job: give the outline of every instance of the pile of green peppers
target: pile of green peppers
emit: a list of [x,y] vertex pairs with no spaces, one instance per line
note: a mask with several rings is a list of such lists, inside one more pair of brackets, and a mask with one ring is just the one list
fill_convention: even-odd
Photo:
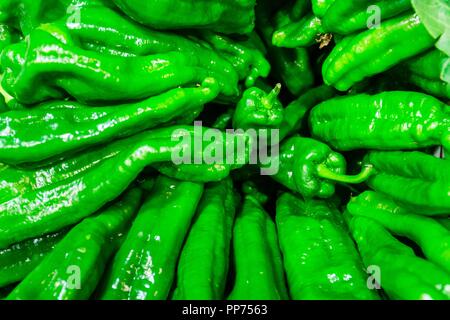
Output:
[[[108,300],[309,300],[450,299],[450,162],[445,156],[450,150],[450,85],[442,77],[450,58],[434,46],[436,42],[408,0],[287,0],[281,1],[259,0],[1,0],[0,5],[0,299],[41,300],[101,299]],[[207,154],[211,137],[196,134],[200,128],[214,133],[215,140],[226,141],[215,153],[222,160],[232,141],[241,143],[241,152],[221,162],[174,162],[174,154],[187,154],[189,159]],[[379,26],[368,26],[371,4],[382,12]],[[252,153],[268,150],[266,158],[252,161]],[[262,146],[263,132],[276,133]],[[277,171],[267,175],[260,174],[274,164]]]

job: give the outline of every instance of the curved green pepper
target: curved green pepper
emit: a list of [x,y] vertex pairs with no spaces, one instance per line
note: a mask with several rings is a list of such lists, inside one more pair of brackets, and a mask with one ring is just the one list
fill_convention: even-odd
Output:
[[128,15],[140,23],[156,29],[206,28],[223,33],[248,33],[252,31],[254,27],[254,9],[256,2],[255,0],[216,0],[210,1],[180,0],[176,2],[169,0],[151,0],[147,1],[129,0],[114,0],[114,3],[124,11]]
[[341,91],[345,91],[355,84],[368,77],[378,74],[387,70],[399,63],[407,59],[423,52],[434,46],[435,41],[425,28],[419,18],[416,14],[408,14],[397,18],[391,19],[383,23],[380,28],[365,31],[355,35],[349,35],[339,42],[324,62],[322,69],[323,78],[327,85],[332,85]]
[[367,182],[370,187],[376,191],[389,196],[401,205],[413,212],[425,215],[433,215],[446,214],[450,213],[450,162],[444,159],[440,159],[420,152],[382,152],[372,151],[366,157],[364,162],[373,166],[373,175],[369,178]]
[[30,104],[40,102],[52,98],[57,99],[62,98],[69,94],[80,102],[92,102],[147,98],[178,86],[198,83],[210,76],[214,78],[221,84],[222,92],[226,95],[232,95],[237,94],[237,74],[208,70],[204,65],[203,56],[179,52],[170,52],[156,55],[129,57],[111,56],[81,49],[73,41],[67,31],[56,25],[42,25],[31,33],[24,42],[8,46],[1,55],[1,62],[5,70],[2,85],[4,89],[22,103]]
[[95,216],[86,219],[76,226],[57,244],[55,248],[6,298],[10,300],[73,300],[88,299],[95,289],[111,254],[118,248],[118,240],[126,230],[132,218],[140,205],[141,191],[137,189],[132,189],[120,201],[105,209]]
[[[324,28],[328,31],[346,35],[369,27],[370,20],[375,14],[379,15],[381,21],[398,15],[412,8],[410,0],[380,0],[372,1],[350,0],[346,0],[344,1],[334,1],[326,12],[323,18],[323,22]],[[376,6],[376,10],[369,10],[372,6]]]
[[[219,87],[214,79],[210,78],[202,82],[202,87],[173,89],[158,96],[152,97],[142,101],[108,107],[88,107],[77,102],[63,101],[54,101],[42,104],[38,108],[19,110],[14,110],[0,114],[0,162],[14,164],[32,161],[36,162],[70,152],[109,141],[113,139],[122,138],[167,123],[188,123],[194,119],[183,119],[188,116],[194,117],[200,113],[204,104],[213,100],[219,94]],[[32,126],[34,130],[28,130]]]
[[348,212],[355,216],[360,216],[372,219],[397,236],[406,237],[415,242],[421,249],[425,256],[429,261],[434,263],[450,274],[450,231],[436,220],[431,218],[413,214],[406,209],[397,205],[393,200],[381,194],[371,191],[367,191],[352,199],[347,206]]
[[106,278],[105,283],[99,294],[100,299],[109,300],[125,299],[130,300],[155,300],[166,299],[168,295],[175,276],[176,264],[186,235],[203,192],[203,184],[177,181],[160,175],[157,180],[153,191],[144,203],[132,225],[125,240],[113,260]]
[[290,23],[278,29],[273,33],[272,40],[272,44],[278,47],[294,48],[299,47],[307,47],[319,42],[319,37],[326,31],[322,26],[322,20],[312,14],[308,14],[307,16],[303,17],[300,21],[296,22]]
[[373,220],[363,217],[355,217],[350,220],[349,224],[351,232],[357,244],[359,251],[364,262],[367,267],[372,266],[378,267],[381,283],[378,283],[392,299],[404,299],[408,300],[417,299],[422,299],[427,300],[431,299],[446,300],[450,299],[450,295],[448,289],[450,285],[450,275],[434,264],[415,255],[413,250],[396,239],[385,229]]
[[450,145],[450,107],[431,96],[415,92],[391,91],[373,95],[362,94],[335,98],[321,103],[312,110],[309,120],[312,136],[327,143],[335,149],[345,151],[365,148],[387,150],[413,149],[441,145]]
[[177,283],[172,298],[176,300],[218,300],[223,299],[229,267],[229,255],[237,198],[231,178],[228,178],[220,182],[206,185],[204,193],[197,209],[197,213],[182,250],[178,264],[177,273]]
[[233,252],[235,267],[235,279],[232,290],[227,299],[232,300],[283,300],[288,299],[280,250],[278,246],[278,242],[275,225],[274,223],[262,206],[261,200],[251,194],[247,194],[245,198],[241,209],[237,216],[234,227],[233,236]]
[[63,230],[55,233],[45,235],[35,238],[23,241],[12,245],[7,248],[0,250],[0,288],[5,286],[22,280],[51,252],[59,241],[64,237],[68,230]]
[[302,200],[288,193],[284,193],[277,199],[276,220],[280,244],[289,286],[290,293],[292,298],[305,300],[314,299],[348,299],[352,300],[361,299],[378,299],[377,293],[368,289],[362,263],[340,213],[332,203],[321,200]]

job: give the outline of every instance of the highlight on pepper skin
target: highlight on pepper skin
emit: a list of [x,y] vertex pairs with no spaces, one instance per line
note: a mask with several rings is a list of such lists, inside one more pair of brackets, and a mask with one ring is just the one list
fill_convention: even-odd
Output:
[[265,303],[226,306],[226,314],[270,315],[270,300],[450,300],[450,78],[448,38],[449,4],[447,0],[286,0],[282,1],[262,0],[0,0],[0,300],[182,300],[190,304],[178,313],[213,317],[219,313],[215,305],[198,310],[192,300],[259,300]]

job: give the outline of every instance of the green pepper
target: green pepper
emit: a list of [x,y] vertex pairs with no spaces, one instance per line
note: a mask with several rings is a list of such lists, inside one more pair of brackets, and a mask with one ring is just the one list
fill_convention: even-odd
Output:
[[109,258],[117,248],[119,239],[130,223],[140,204],[141,193],[140,189],[132,189],[120,201],[101,211],[97,215],[87,218],[77,225],[58,243],[53,251],[6,297],[11,300],[59,300],[88,299],[96,288]]
[[310,117],[310,126],[313,137],[325,142],[337,150],[345,151],[359,149],[374,149],[389,150],[414,149],[442,145],[446,146],[450,145],[450,107],[431,96],[415,92],[392,91],[373,95],[362,94],[335,98],[321,103],[312,110]]
[[283,107],[277,98],[281,89],[281,84],[277,84],[273,90],[268,94],[264,91],[256,87],[249,88],[245,91],[236,108],[233,118],[233,128],[246,130],[250,129],[271,128],[279,128],[283,120]]
[[450,231],[435,219],[410,213],[408,210],[398,205],[391,199],[379,193],[371,191],[367,191],[354,198],[353,198],[347,206],[347,210],[353,216],[370,218],[381,225],[390,232],[397,236],[405,237],[415,242],[421,249],[426,258],[437,265],[450,274]]
[[[226,155],[226,150],[222,150],[222,158],[215,159],[223,164],[205,163],[201,165],[173,164],[174,155],[192,163],[209,148],[206,137],[196,135],[196,128],[188,126],[175,126],[149,131],[77,154],[73,157],[42,167],[25,167],[19,168],[0,164],[0,249],[28,238],[52,232],[77,222],[98,210],[104,205],[121,194],[142,171],[147,166],[162,162],[170,162],[170,167],[182,172],[184,167],[195,180],[208,181],[221,180],[229,174],[230,170],[241,167],[246,163],[244,158],[239,164],[237,158],[230,159],[232,164],[227,164],[223,157]],[[251,142],[246,135],[219,132],[221,140],[227,142],[223,147],[243,145],[246,149],[250,149]],[[99,175],[104,177],[99,182]]]
[[123,299],[130,300],[158,300],[167,298],[175,276],[176,264],[186,235],[203,192],[203,184],[177,181],[160,175],[157,180],[153,191],[146,200],[133,223],[125,240],[113,260],[107,275],[104,286],[100,291],[99,295],[100,299],[111,300]]
[[428,32],[416,14],[408,14],[400,17],[391,19],[383,23],[380,28],[368,30],[355,35],[349,35],[339,42],[327,58],[322,67],[322,72],[324,80],[327,85],[332,85],[341,91],[345,91],[355,84],[368,77],[378,74],[387,70],[401,62],[407,59],[423,52],[433,47],[435,40]]
[[[326,12],[323,18],[323,22],[324,28],[328,31],[346,35],[370,27],[371,19],[374,15],[379,15],[381,21],[398,15],[412,8],[410,0],[380,0],[372,1],[350,0],[344,1],[334,1]],[[374,7],[377,7],[371,11],[370,9]],[[377,22],[376,19],[372,22]]]
[[445,81],[445,72],[448,67],[450,59],[446,54],[439,50],[435,49],[408,61],[398,68],[399,75],[405,75],[405,69],[407,73],[406,77],[408,82],[413,84],[428,93],[437,97],[450,99],[450,85],[447,78]]
[[320,17],[318,18],[324,17],[329,9],[336,1],[337,0],[311,0],[312,6],[312,10],[315,16]]
[[282,259],[279,247],[275,225],[273,221],[261,205],[265,202],[258,197],[252,194],[247,194],[235,222],[233,234],[233,253],[235,268],[235,278],[232,290],[228,297],[229,300],[283,300],[288,299],[288,295],[285,282]]
[[403,299],[407,300],[418,299],[428,300],[432,299],[445,300],[450,299],[450,294],[448,289],[450,285],[450,275],[434,264],[426,260],[416,256],[413,250],[396,239],[388,231],[375,221],[364,217],[357,216],[349,220],[349,224],[352,235],[357,244],[359,251],[364,262],[367,267],[377,267],[379,272],[380,281],[379,285],[381,286],[391,299]]
[[5,99],[1,93],[0,94],[0,113],[3,113],[9,110],[9,109],[5,101]]
[[180,256],[177,269],[177,280],[175,290],[172,298],[176,300],[218,300],[223,299],[229,267],[229,252],[237,199],[232,180],[228,178],[220,182],[207,185],[202,198],[197,209],[197,215],[193,222]]
[[[204,104],[214,99],[219,93],[218,85],[214,79],[210,78],[204,81],[201,87],[195,88],[177,88],[162,94],[142,101],[108,107],[88,107],[77,102],[63,101],[53,101],[42,104],[38,108],[19,110],[14,110],[0,114],[0,162],[14,164],[32,161],[36,162],[91,146],[107,142],[111,140],[128,136],[156,126],[172,122],[189,124],[201,111]],[[32,126],[34,130],[27,130]],[[186,118],[188,114],[192,119]]]
[[152,0],[143,2],[136,0],[114,0],[114,3],[123,10],[126,14],[142,24],[149,26],[155,29],[205,28],[222,33],[248,33],[252,31],[254,27],[254,9],[256,2],[255,0],[215,0],[206,2],[191,0],[180,0],[175,3],[170,0]]
[[322,299],[365,299],[378,299],[377,293],[368,289],[366,282],[367,278],[364,271],[362,263],[340,213],[332,202],[321,200],[302,200],[288,193],[284,193],[277,199],[276,221],[281,249],[291,297],[297,300]]
[[373,189],[378,192],[391,197],[400,205],[408,209],[412,212],[430,216],[450,213],[450,163],[448,160],[436,158],[421,152],[391,152],[371,151],[366,157],[364,162],[373,166],[373,174],[367,181],[368,185]]
[[20,281],[28,275],[54,248],[57,243],[64,237],[68,230],[62,230],[55,233],[43,235],[36,238],[26,240],[12,245],[7,248],[0,250],[0,288],[13,283]]
[[296,22],[290,23],[278,29],[273,33],[272,40],[272,44],[278,47],[294,48],[299,47],[307,47],[317,43],[320,36],[325,33],[325,29],[322,27],[322,23],[321,19],[317,17],[312,14],[308,14],[307,16],[303,17],[300,21]]
[[313,197],[328,198],[334,194],[335,190],[334,182],[350,183],[355,184],[363,182],[367,179],[372,172],[371,166],[365,166],[360,174],[353,176],[349,176],[345,175],[346,169],[346,160],[341,154],[332,151],[327,145],[313,139],[294,136],[285,141],[281,146],[279,154],[276,158],[272,158],[271,162],[275,161],[279,163],[279,169],[277,173],[271,177],[278,182],[295,192],[299,193],[304,197],[309,198]]
[[208,69],[204,64],[207,60],[203,56],[180,52],[171,52],[153,55],[130,57],[113,56],[85,50],[79,48],[66,30],[56,24],[47,24],[35,29],[23,42],[9,46],[4,49],[0,59],[5,71],[2,83],[3,88],[20,102],[28,104],[40,102],[50,98],[57,99],[62,98],[69,94],[82,103],[91,102],[101,102],[131,99],[140,99],[161,93],[177,86],[199,83],[210,76],[216,79],[221,85],[223,95],[237,95],[237,74]]

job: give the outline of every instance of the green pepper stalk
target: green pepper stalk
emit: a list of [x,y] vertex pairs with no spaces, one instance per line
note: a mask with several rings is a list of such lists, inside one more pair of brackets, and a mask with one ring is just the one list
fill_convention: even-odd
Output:
[[217,79],[221,86],[223,94],[232,96],[238,94],[237,81],[237,75],[223,71],[211,70],[203,66],[203,56],[180,52],[176,51],[146,56],[126,57],[108,55],[82,49],[75,44],[68,31],[57,25],[42,25],[30,34],[23,42],[9,46],[4,49],[0,58],[5,71],[2,83],[4,89],[21,103],[30,104],[41,102],[51,98],[56,99],[63,98],[69,94],[82,103],[102,102],[132,99],[141,99],[149,97],[179,86],[200,83],[206,78],[211,77]]
[[203,192],[203,184],[177,181],[160,175],[157,180],[153,191],[146,200],[133,223],[127,236],[113,260],[107,275],[104,286],[99,293],[99,298],[105,300],[159,300],[167,298],[174,279],[177,263],[185,238],[188,233],[191,222]]
[[371,191],[367,191],[354,198],[353,198],[347,206],[348,212],[355,216],[360,216],[372,219],[397,236],[406,237],[415,242],[421,249],[425,256],[429,261],[434,263],[450,274],[450,231],[436,220],[431,218],[413,214],[406,209],[397,205],[393,200],[381,194]]
[[433,97],[422,93],[401,91],[391,91],[373,95],[361,94],[331,99],[320,104],[312,109],[309,121],[313,137],[325,142],[337,150],[344,151],[363,149],[394,150],[413,149],[442,145],[446,146],[450,145],[450,107]]
[[313,197],[328,198],[334,194],[335,190],[334,182],[339,182],[349,184],[357,184],[366,181],[373,172],[370,166],[364,167],[360,174],[353,176],[345,175],[346,169],[346,162],[344,157],[340,154],[331,150],[327,145],[313,139],[294,136],[285,141],[281,146],[279,155],[277,159],[273,158],[272,161],[278,160],[279,164],[279,172],[271,177],[294,192],[300,193],[304,197],[309,198]]
[[[226,177],[231,170],[241,167],[248,162],[248,158],[240,159],[240,155],[236,155],[228,165],[224,159],[219,159],[223,164],[182,164],[177,165],[173,163],[173,156],[189,157],[191,163],[211,147],[204,136],[196,137],[196,127],[186,126],[176,126],[152,130],[96,148],[89,150],[70,158],[42,167],[11,167],[0,163],[0,249],[20,241],[59,230],[64,227],[75,223],[95,212],[122,193],[138,176],[146,167],[163,162],[169,163],[169,167],[179,173],[187,172],[190,179],[205,181],[217,181]],[[219,131],[221,140],[226,142],[222,153],[225,157],[230,142],[232,147],[236,144],[244,146],[248,150],[253,150],[250,136],[225,133]],[[104,177],[99,182],[99,175]]]
[[[218,83],[213,79],[209,78],[202,82],[202,86],[194,88],[177,88],[157,96],[138,102],[107,107],[89,107],[76,102],[64,101],[55,101],[44,103],[37,108],[21,110],[14,110],[0,114],[0,132],[10,132],[6,135],[0,135],[0,161],[4,163],[15,164],[32,161],[36,162],[110,141],[114,139],[126,137],[157,126],[173,122],[187,124],[191,119],[185,119],[187,114],[194,116],[200,114],[204,104],[213,100],[219,93]],[[28,130],[32,126],[34,130]]]
[[234,260],[235,278],[232,290],[227,299],[230,300],[284,300],[288,299],[281,254],[278,244],[278,240],[275,225],[273,221],[263,207],[264,198],[252,192],[245,195],[242,207],[235,221],[233,235],[233,254]]
[[448,289],[450,285],[450,275],[434,264],[424,259],[417,257],[412,249],[399,241],[377,222],[368,218],[357,216],[349,219],[349,224],[352,235],[357,244],[361,256],[366,266],[377,266],[380,274],[380,285],[391,299],[401,299],[406,300],[421,299],[428,300],[433,299],[442,300],[446,300],[450,299],[450,294]]
[[[323,22],[324,28],[328,31],[346,35],[368,28],[368,22],[371,22],[371,18],[374,14],[378,14],[380,18],[380,21],[373,21],[378,22],[396,16],[412,8],[410,0],[379,0],[373,1],[348,0],[344,1],[334,1],[323,16]],[[376,11],[369,10],[371,6],[376,6]]]
[[73,228],[56,246],[54,250],[9,294],[7,299],[12,300],[74,300],[88,299],[96,288],[108,260],[118,246],[118,240],[127,228],[139,206],[142,193],[139,189],[132,189],[119,201],[95,215],[84,220]]
[[297,300],[348,299],[352,300],[369,299],[378,299],[377,293],[368,289],[366,281],[367,277],[364,272],[362,262],[347,230],[341,214],[331,202],[322,200],[303,200],[285,192],[277,199],[276,221],[281,249],[291,297]]
[[18,282],[24,279],[32,270],[36,268],[45,257],[54,249],[56,245],[66,234],[68,230],[62,230],[55,233],[43,235],[36,238],[26,240],[12,245],[7,248],[0,250],[0,288],[10,284]]
[[177,269],[177,281],[172,299],[177,300],[218,300],[223,299],[228,275],[230,246],[234,219],[238,196],[235,192],[232,180],[228,178],[220,182],[206,185],[202,198],[197,209],[197,216],[195,217],[180,256]]
[[[349,35],[339,42],[327,58],[322,67],[322,72],[324,80],[327,85],[331,85],[341,91],[345,91],[351,88],[355,84],[366,78],[383,72],[391,68],[399,63],[425,51],[433,47],[435,40],[428,32],[416,14],[408,14],[400,17],[391,19],[383,23],[380,28],[368,30],[355,35]],[[372,43],[377,43],[376,47]]]
[[430,216],[450,213],[450,162],[446,160],[437,158],[420,152],[387,152],[371,151],[366,157],[364,162],[373,165],[374,169],[374,174],[367,180],[367,184],[373,189],[378,192],[391,197],[399,204],[412,212]]
[[266,129],[279,128],[283,120],[283,107],[277,98],[281,89],[281,84],[277,84],[273,90],[268,94],[264,91],[256,87],[250,88],[245,91],[236,108],[233,118],[233,128],[246,130],[251,129],[257,130],[261,128]]

